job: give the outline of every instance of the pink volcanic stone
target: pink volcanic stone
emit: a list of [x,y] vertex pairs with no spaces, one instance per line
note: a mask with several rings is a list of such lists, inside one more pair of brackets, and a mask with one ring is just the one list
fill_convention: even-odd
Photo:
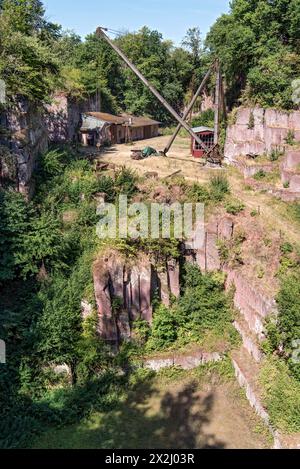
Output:
[[289,127],[290,129],[294,129],[295,131],[300,130],[300,113],[299,111],[295,111],[295,112],[290,113],[289,118]]
[[264,118],[266,127],[273,127],[289,129],[289,113],[279,111],[272,109],[266,109]]
[[300,193],[300,175],[293,175],[290,180],[290,184],[289,189],[291,192]]
[[118,340],[118,336],[115,318],[114,318],[113,314],[110,294],[109,287],[109,273],[105,264],[105,262],[98,262],[94,266],[93,272],[94,288],[95,296],[97,305],[98,317],[98,332],[101,338],[108,341],[117,342]]
[[170,306],[170,294],[168,276],[168,272],[165,270],[157,272],[159,283],[160,297],[163,304],[168,307]]
[[141,315],[143,319],[150,323],[152,322],[152,317],[151,294],[151,288],[152,274],[152,270],[150,262],[143,264],[140,270],[140,309]]
[[299,165],[300,168],[300,150],[290,150],[288,151],[287,151],[283,165],[284,167],[284,169],[291,169],[295,168]]
[[224,239],[229,240],[232,238],[233,234],[234,225],[233,220],[229,217],[224,217],[220,222],[218,228],[218,236]]
[[218,270],[222,267],[221,266],[218,248],[217,249],[217,244],[218,238],[216,234],[212,233],[207,233],[206,244],[206,262],[207,270],[210,271]]
[[178,298],[180,294],[180,279],[179,264],[177,261],[173,260],[167,262],[168,269],[169,283],[171,294]]

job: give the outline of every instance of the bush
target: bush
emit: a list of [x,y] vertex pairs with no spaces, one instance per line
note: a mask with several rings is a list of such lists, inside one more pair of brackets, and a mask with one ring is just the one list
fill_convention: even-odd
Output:
[[136,193],[137,189],[136,185],[138,180],[137,176],[132,170],[125,167],[122,168],[122,169],[117,172],[115,180],[115,185],[117,193],[126,195],[129,197],[131,197]]
[[253,177],[254,179],[259,181],[266,178],[266,172],[264,170],[260,169]]
[[66,165],[68,158],[68,154],[64,151],[57,149],[49,151],[42,155],[40,161],[40,172],[46,177],[52,177],[62,173]]
[[[277,328],[280,335],[280,342],[284,349],[286,355],[290,358],[295,348],[294,345],[300,338],[300,271],[296,272],[284,277],[281,281],[281,287],[278,295],[277,296],[277,301],[279,312],[277,323]],[[291,364],[291,369],[300,382],[300,364]]]
[[173,311],[169,309],[163,305],[161,305],[155,310],[152,326],[150,338],[147,344],[147,349],[152,350],[161,350],[167,348],[175,342],[177,338],[177,321]]
[[294,145],[295,143],[295,135],[294,131],[290,130],[289,130],[286,138],[285,139],[286,144],[290,145]]
[[212,198],[217,201],[222,201],[225,197],[226,195],[230,193],[230,186],[227,177],[222,174],[218,174],[220,175],[214,176],[210,179],[210,193]]
[[226,324],[231,323],[231,314],[227,299],[224,290],[223,278],[221,281],[212,274],[202,274],[197,266],[189,265],[186,269],[184,284],[184,294],[179,300],[176,314],[178,319],[178,324],[185,330],[191,330],[195,329],[200,335],[205,330],[219,329]]
[[269,157],[270,161],[273,162],[278,161],[279,158],[283,155],[283,151],[279,150],[281,149],[275,148],[277,149],[272,149],[272,150]]
[[286,364],[282,361],[275,358],[269,358],[264,364],[261,374],[260,380],[264,390],[264,394],[263,398],[272,423],[276,429],[283,432],[290,433],[300,432],[300,383],[295,380],[291,375]]
[[106,195],[106,200],[109,202],[114,202],[116,194],[116,191],[114,186],[114,182],[112,178],[108,176],[101,176],[98,180],[95,188],[98,193],[105,193]]
[[235,200],[235,201],[228,202],[225,206],[227,214],[228,213],[234,215],[236,215],[241,212],[245,209],[245,205],[240,201],[239,200]]
[[195,183],[188,189],[187,194],[188,201],[198,203],[204,203],[209,201],[210,199],[210,195],[208,189],[205,187],[196,183]]

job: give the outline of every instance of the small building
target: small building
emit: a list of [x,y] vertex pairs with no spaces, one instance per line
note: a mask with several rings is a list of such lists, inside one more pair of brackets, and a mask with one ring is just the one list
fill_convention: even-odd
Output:
[[[214,129],[206,127],[197,127],[192,129],[195,134],[200,137],[201,140],[208,149],[209,150],[213,148],[214,146]],[[205,156],[205,152],[194,138],[192,138],[191,145],[191,151],[192,155],[196,158],[200,158]]]
[[80,129],[81,141],[85,146],[100,146],[106,142],[109,142],[113,144],[120,143],[125,143],[125,134],[126,130],[124,126],[126,121],[124,117],[111,115],[111,114],[99,112],[89,112],[82,114],[82,125]]
[[83,114],[82,115],[82,125],[80,129],[81,141],[85,146],[100,146],[105,142],[109,142],[112,144],[118,144],[151,138],[159,135],[159,122],[147,117],[140,117],[124,114],[120,116],[116,116],[111,114],[99,112],[88,112]]
[[159,128],[160,122],[147,117],[139,117],[130,115],[122,114],[126,119],[126,126],[128,127],[127,140],[129,142],[157,137],[159,134]]

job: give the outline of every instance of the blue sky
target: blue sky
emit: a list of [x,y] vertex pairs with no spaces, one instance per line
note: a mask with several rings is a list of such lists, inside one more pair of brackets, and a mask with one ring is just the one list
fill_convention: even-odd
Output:
[[145,25],[160,31],[166,39],[170,39],[179,45],[189,27],[199,26],[204,36],[214,22],[222,13],[226,13],[229,8],[229,0],[105,0],[44,0],[45,9],[48,20],[59,23],[66,29],[72,29],[83,37],[96,30],[96,26],[104,26],[120,31],[127,30],[134,31]]

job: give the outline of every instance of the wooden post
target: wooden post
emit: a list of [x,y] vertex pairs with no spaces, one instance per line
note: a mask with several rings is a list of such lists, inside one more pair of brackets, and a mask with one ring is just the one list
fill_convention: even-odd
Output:
[[[186,110],[183,116],[183,120],[186,120],[189,114],[192,110],[195,104],[197,99],[200,95],[204,88],[212,72],[213,68],[216,64],[213,64],[208,71],[205,76],[197,91],[192,100],[190,104]],[[183,127],[179,123],[173,135],[170,139],[165,149],[164,148],[164,153],[167,154],[176,138],[181,128]]]
[[216,82],[215,103],[215,111],[214,132],[214,144],[217,145],[219,141],[220,123],[220,86],[221,80],[220,65],[219,61],[217,61],[216,70]]
[[224,85],[225,76],[224,78],[221,74],[221,97],[223,112],[224,119],[226,124],[227,122],[227,114],[226,99],[225,94],[226,84],[225,82],[225,88]]
[[148,81],[134,65],[130,61],[126,56],[110,39],[104,32],[105,28],[98,27],[96,31],[97,35],[104,38],[113,49],[124,61],[127,65],[153,94],[170,113],[189,133],[197,142],[204,151],[208,150],[206,146],[196,134],[192,130],[188,125],[176,112],[169,104],[160,94]]

